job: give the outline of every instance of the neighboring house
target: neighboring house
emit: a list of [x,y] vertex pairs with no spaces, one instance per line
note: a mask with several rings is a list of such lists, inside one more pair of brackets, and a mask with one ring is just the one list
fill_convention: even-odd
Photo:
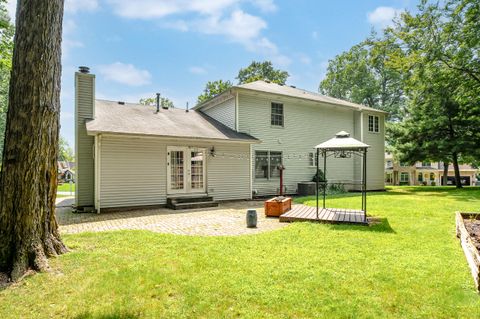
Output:
[[[444,166],[442,162],[418,162],[412,165],[395,161],[392,154],[386,152],[385,157],[385,185],[429,185],[433,186],[444,185],[443,177],[444,175]],[[463,164],[459,166],[462,184],[466,186],[476,186],[476,178],[478,170],[470,165]],[[454,172],[453,164],[450,163],[447,180],[447,185],[455,185]]]
[[[287,193],[296,193],[297,182],[310,181],[315,173],[314,147],[331,138],[338,132],[343,130],[372,147],[368,151],[367,174],[367,186],[369,190],[384,190],[384,124],[385,112],[291,87],[261,81],[235,86],[223,93],[197,106],[188,112],[181,109],[161,109],[157,112],[155,106],[148,106],[95,99],[95,76],[84,69],[76,73],[76,159],[77,169],[76,205],[99,208],[154,205],[164,205],[168,198],[189,195],[208,195],[217,200],[249,199],[256,195],[274,195],[279,191],[279,177],[278,164],[285,165],[284,180]],[[329,158],[327,177],[330,181],[361,180],[361,158],[347,158]]]

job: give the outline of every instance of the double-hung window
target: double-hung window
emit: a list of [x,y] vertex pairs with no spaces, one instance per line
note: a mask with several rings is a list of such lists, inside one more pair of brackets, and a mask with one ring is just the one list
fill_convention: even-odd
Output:
[[282,152],[274,151],[255,151],[255,179],[264,179],[279,178],[279,173],[278,166],[282,164]]
[[369,115],[368,118],[368,131],[371,132],[378,133],[379,131],[379,117],[374,115]]
[[284,125],[284,108],[283,104],[279,103],[276,103],[272,102],[271,105],[271,125],[274,126],[283,127]]
[[409,173],[405,172],[401,172],[400,177],[400,182],[405,183],[409,182]]

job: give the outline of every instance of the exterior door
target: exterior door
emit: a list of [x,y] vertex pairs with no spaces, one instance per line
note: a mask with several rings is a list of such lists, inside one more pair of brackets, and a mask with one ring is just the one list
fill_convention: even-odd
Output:
[[206,189],[206,170],[205,155],[206,149],[202,148],[180,147],[168,147],[167,152],[167,190],[168,194],[197,193],[204,193]]

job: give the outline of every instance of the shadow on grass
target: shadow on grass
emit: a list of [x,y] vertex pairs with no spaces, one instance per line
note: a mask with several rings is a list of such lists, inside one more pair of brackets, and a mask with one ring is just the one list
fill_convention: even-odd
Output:
[[368,226],[361,225],[341,224],[331,224],[330,227],[332,230],[349,231],[375,232],[389,233],[396,234],[396,232],[391,226],[388,220],[388,218],[384,218],[368,217],[369,222]]
[[[416,195],[434,197],[448,197],[457,201],[474,201],[480,198],[480,187],[466,187],[458,189],[453,186],[398,186],[394,187],[387,187],[387,191],[383,192],[367,192],[367,202],[368,198],[409,196],[414,196]],[[362,195],[357,192],[352,192],[348,193],[327,195],[326,199],[333,199],[346,198],[359,197]],[[316,201],[316,196],[308,196],[306,197],[298,197],[294,198],[294,202],[298,204],[303,204],[308,201]],[[320,193],[319,201],[322,201],[322,196]]]
[[140,316],[136,314],[129,313],[123,312],[107,314],[93,314],[86,312],[73,317],[76,319],[85,319],[89,318],[102,319],[129,319],[140,318]]

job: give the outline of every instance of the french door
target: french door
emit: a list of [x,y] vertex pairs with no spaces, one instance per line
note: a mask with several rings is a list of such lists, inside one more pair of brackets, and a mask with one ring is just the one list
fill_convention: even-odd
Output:
[[167,147],[167,190],[168,194],[197,193],[205,193],[206,187],[206,163],[205,161],[206,149],[202,148],[180,147],[172,147]]

